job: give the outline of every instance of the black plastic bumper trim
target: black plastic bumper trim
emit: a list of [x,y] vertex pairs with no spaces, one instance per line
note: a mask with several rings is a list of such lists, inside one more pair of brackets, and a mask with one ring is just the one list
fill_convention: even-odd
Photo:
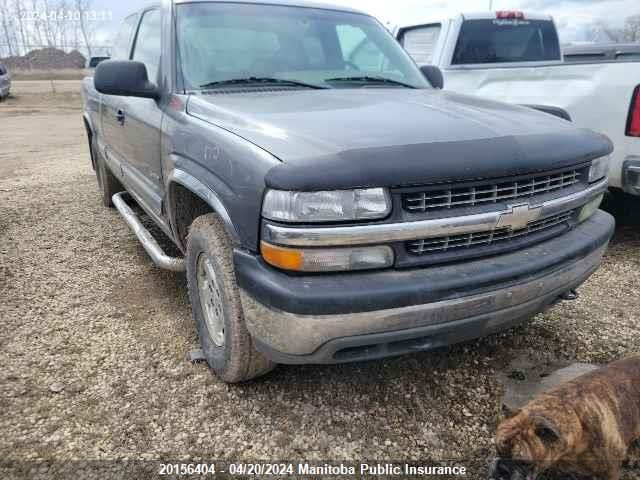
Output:
[[522,250],[493,257],[434,267],[423,268],[386,270],[374,272],[302,275],[289,274],[269,266],[258,256],[237,249],[234,253],[236,276],[240,287],[251,294],[254,299],[267,306],[286,312],[304,315],[326,315],[364,312],[430,303],[479,293],[544,275],[577,259],[582,258],[607,244],[614,232],[615,223],[612,216],[600,210],[589,219],[564,235]]

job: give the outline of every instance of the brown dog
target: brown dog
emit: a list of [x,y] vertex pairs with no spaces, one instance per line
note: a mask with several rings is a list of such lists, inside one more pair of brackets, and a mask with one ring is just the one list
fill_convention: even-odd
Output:
[[501,423],[498,428],[496,442],[498,457],[493,465],[491,478],[498,480],[533,480],[542,472],[551,468],[568,473],[587,475],[604,480],[617,480],[620,475],[621,464],[631,443],[640,438],[640,355],[635,355],[589,373],[541,394],[512,416]]

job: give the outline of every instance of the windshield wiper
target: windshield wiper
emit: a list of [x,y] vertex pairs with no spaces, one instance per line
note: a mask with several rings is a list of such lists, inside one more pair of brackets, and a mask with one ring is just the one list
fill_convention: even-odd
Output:
[[326,79],[325,82],[342,82],[365,83],[390,84],[414,89],[418,87],[402,82],[398,81],[384,77],[378,76],[353,76],[351,77],[341,77]]
[[237,85],[254,85],[275,84],[285,86],[297,86],[315,89],[324,89],[329,88],[323,86],[287,79],[267,77],[248,77],[244,78],[240,78],[216,81],[211,82],[200,85],[201,88],[210,88]]

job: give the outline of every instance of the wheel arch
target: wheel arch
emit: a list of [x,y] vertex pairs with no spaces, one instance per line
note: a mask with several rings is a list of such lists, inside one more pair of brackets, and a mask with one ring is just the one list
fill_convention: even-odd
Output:
[[86,113],[84,113],[82,118],[85,129],[87,136],[89,151],[93,170],[95,171],[96,165],[95,153],[92,147],[93,138],[95,134],[92,124],[90,116]]
[[228,211],[218,195],[210,188],[198,179],[183,170],[174,169],[167,179],[167,212],[171,227],[175,235],[175,241],[182,250],[186,250],[186,239],[188,232],[188,228],[193,220],[199,216],[211,212],[219,215],[232,242],[236,246],[241,244],[240,237],[232,221]]

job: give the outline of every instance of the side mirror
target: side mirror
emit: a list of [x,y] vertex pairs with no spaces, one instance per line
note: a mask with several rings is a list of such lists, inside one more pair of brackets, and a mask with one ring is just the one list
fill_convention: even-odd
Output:
[[87,66],[89,69],[93,69],[97,67],[102,61],[108,60],[111,58],[107,56],[95,56],[90,58]]
[[419,67],[424,76],[431,84],[434,88],[439,89],[443,89],[444,85],[444,81],[442,71],[437,66],[433,65],[426,65]]
[[95,70],[94,81],[94,86],[99,93],[110,95],[137,97],[155,99],[159,98],[159,89],[154,83],[149,81],[146,67],[142,62],[132,61],[119,61],[109,60],[100,63]]

